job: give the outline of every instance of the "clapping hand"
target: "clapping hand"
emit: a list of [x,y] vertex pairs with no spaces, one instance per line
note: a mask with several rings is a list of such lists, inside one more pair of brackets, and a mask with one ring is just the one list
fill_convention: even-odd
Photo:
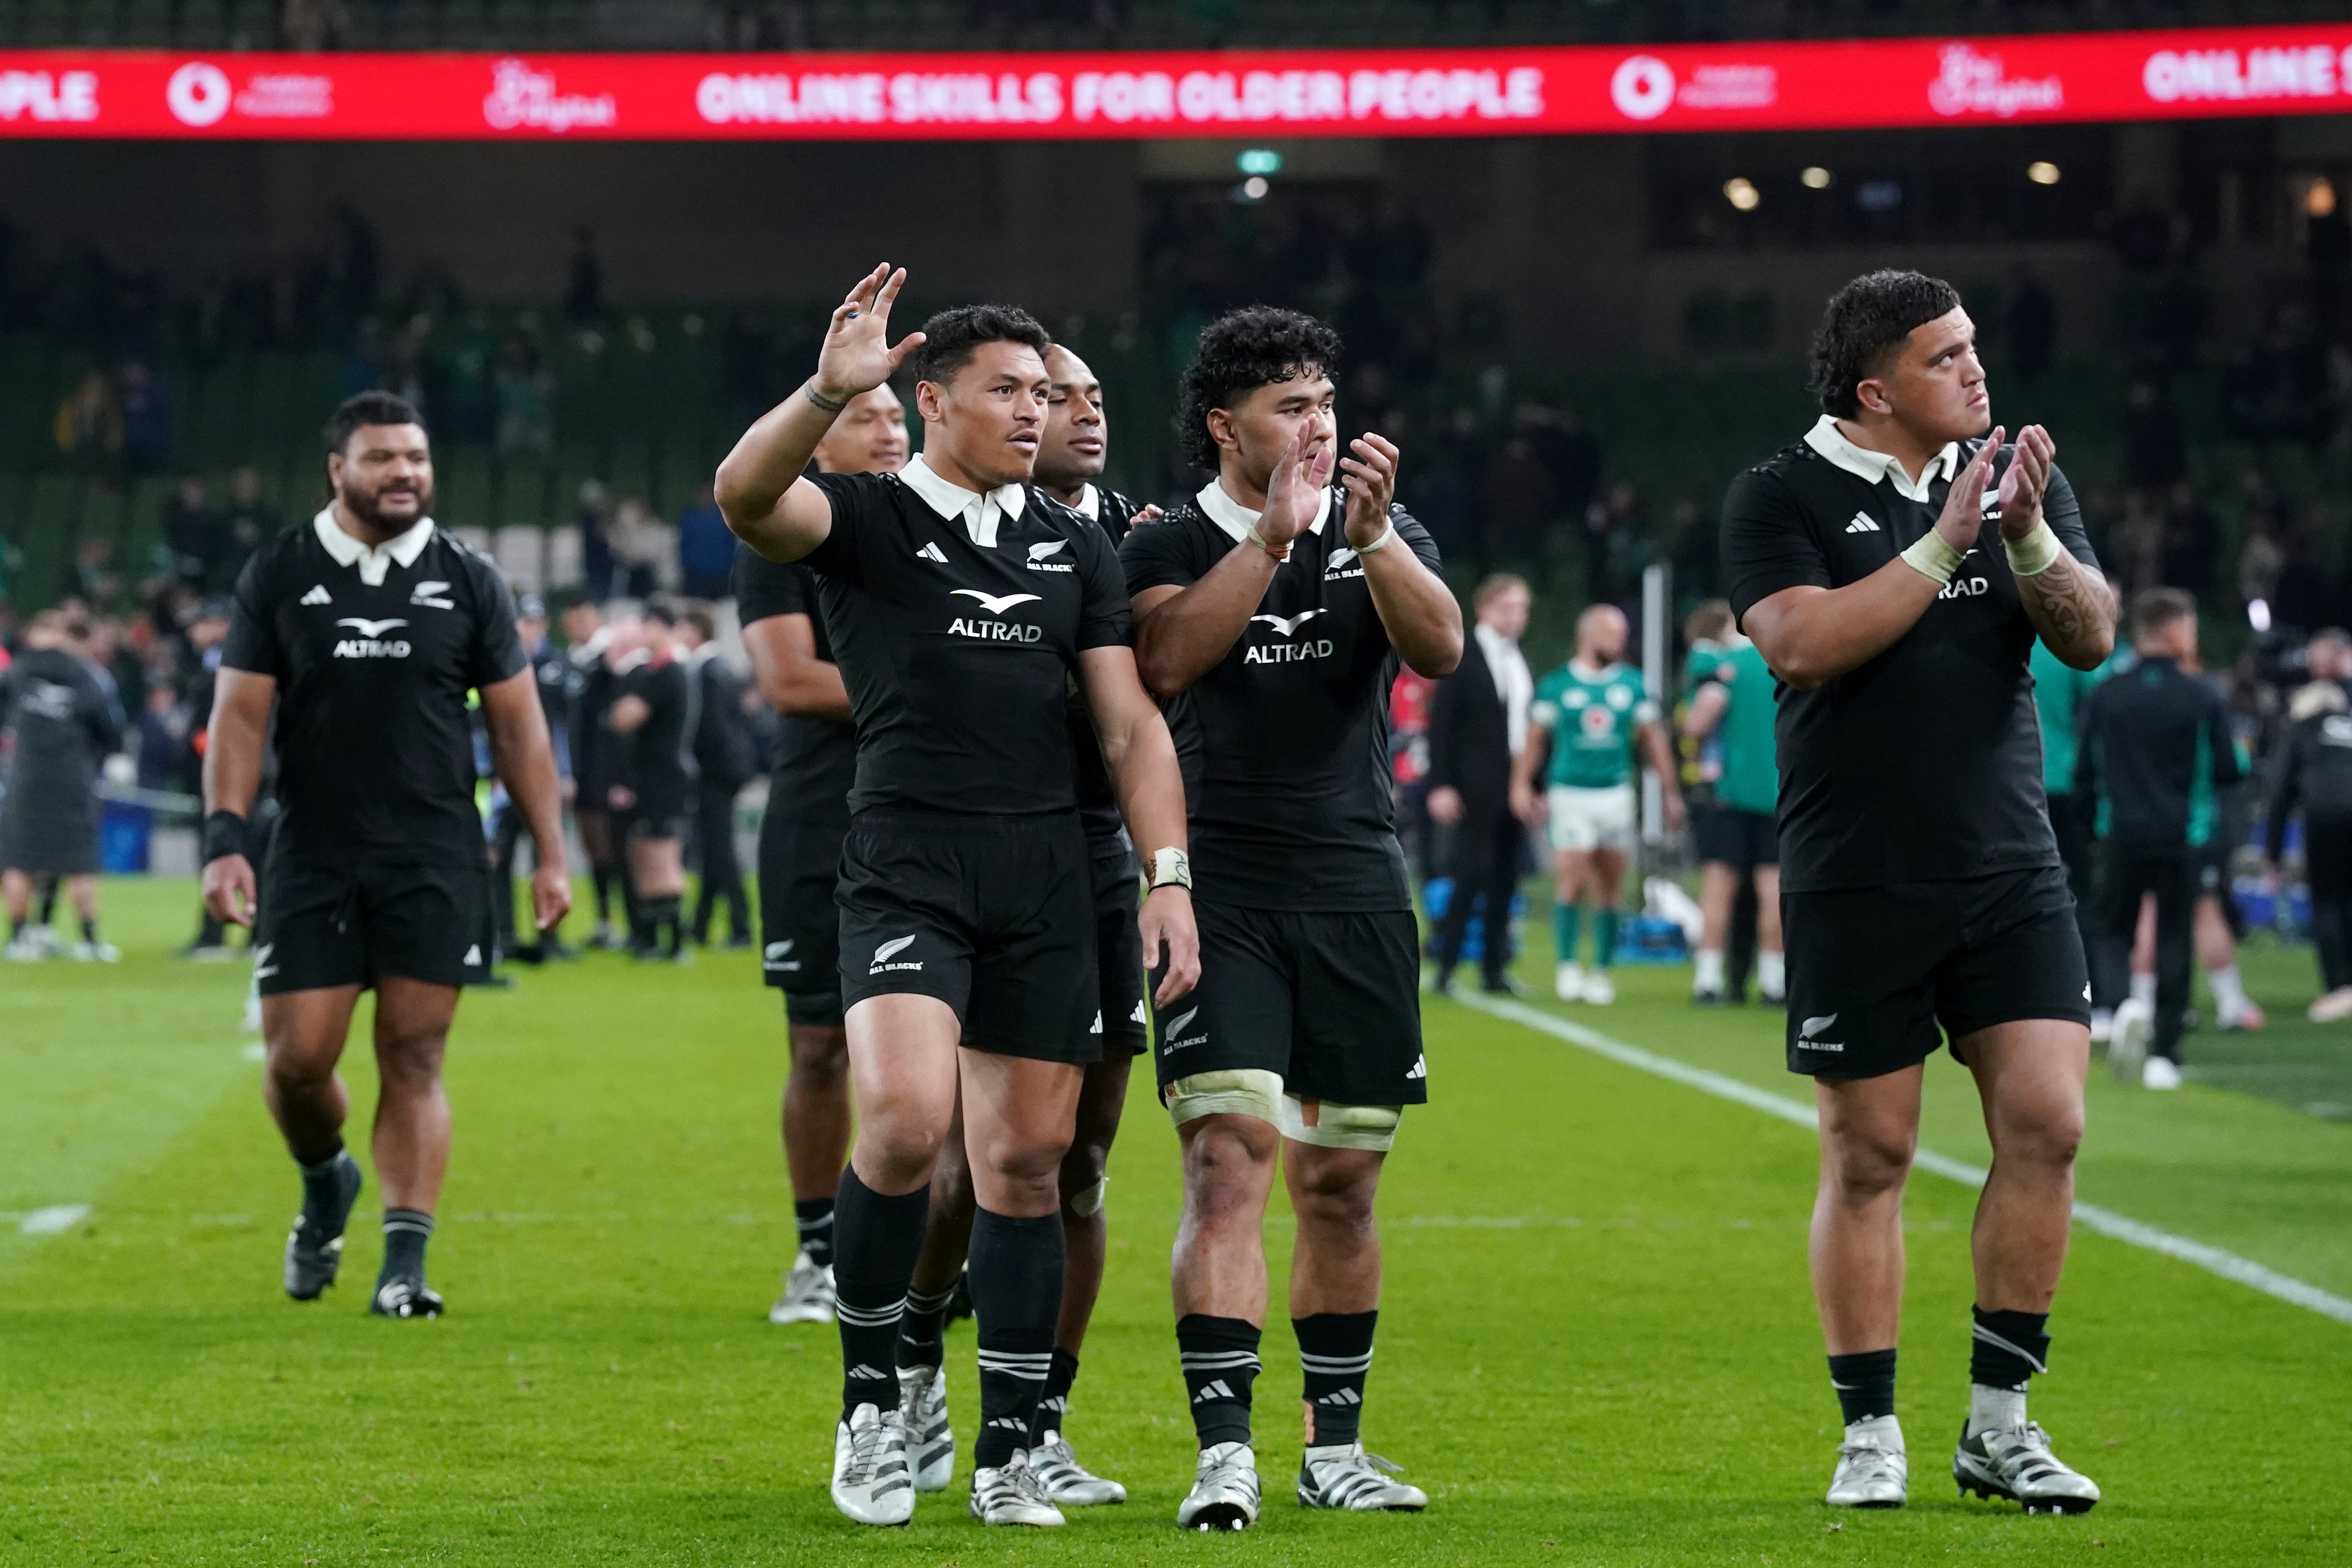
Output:
[[830,404],[844,402],[887,382],[924,339],[922,332],[910,333],[894,348],[887,342],[888,314],[908,275],[904,268],[891,269],[887,263],[879,266],[853,288],[831,317],[814,380],[814,390]]

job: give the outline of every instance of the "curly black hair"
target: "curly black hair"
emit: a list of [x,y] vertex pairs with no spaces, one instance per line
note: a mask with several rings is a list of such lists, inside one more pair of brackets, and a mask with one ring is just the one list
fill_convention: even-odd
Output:
[[1825,413],[1837,417],[1853,417],[1860,410],[1855,390],[1861,380],[1878,374],[1916,328],[1948,313],[1962,303],[1958,292],[1947,281],[1910,270],[1879,269],[1855,278],[1831,298],[1811,343],[1809,385]]
[[343,453],[354,431],[363,426],[414,425],[423,427],[425,422],[418,409],[405,399],[388,392],[373,390],[354,395],[337,407],[323,428],[323,437],[330,453]]
[[1051,336],[1034,318],[1016,305],[982,304],[958,307],[934,313],[921,327],[926,339],[912,356],[911,367],[915,381],[944,385],[969,362],[981,345],[996,342],[1010,342],[1028,345],[1042,354],[1051,346]]
[[1182,373],[1178,391],[1178,432],[1185,457],[1198,468],[1213,473],[1219,468],[1219,450],[1205,424],[1212,409],[1225,408],[1255,389],[1314,372],[1330,374],[1336,370],[1342,346],[1338,331],[1316,318],[1278,307],[1257,305],[1231,310],[1208,325],[1199,336],[1197,359]]

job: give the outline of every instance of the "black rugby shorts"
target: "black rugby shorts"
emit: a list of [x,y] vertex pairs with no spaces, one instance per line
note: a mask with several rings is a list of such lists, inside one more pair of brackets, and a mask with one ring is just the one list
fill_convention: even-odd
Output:
[[1140,867],[1134,853],[1122,845],[1092,847],[1091,879],[1095,910],[1101,1037],[1106,1051],[1117,1049],[1131,1055],[1149,1047],[1150,1029],[1145,999],[1145,960],[1138,921],[1140,894]]
[[490,976],[496,942],[489,881],[484,868],[423,865],[322,866],[273,855],[262,879],[253,949],[258,990],[266,995],[354,984],[371,987],[386,975],[454,986],[485,983]]
[[2089,1023],[2088,969],[2064,868],[2053,866],[1958,880],[1782,894],[1788,988],[1787,1064],[1791,1072],[1828,1079],[1866,1079],[1898,1071],[1922,1061],[1944,1041],[1997,1025],[2036,1018]]
[[1263,910],[1194,900],[1201,942],[1202,981],[1193,991],[1157,1012],[1156,1074],[1163,1091],[1176,1080],[1208,1072],[1255,1068],[1277,1072],[1292,1096],[1351,1105],[1387,1106],[1425,1103],[1428,1092],[1420,1025],[1418,929],[1412,911],[1307,912]]
[[1776,820],[1773,815],[1718,805],[1711,806],[1699,815],[1695,832],[1696,852],[1701,862],[1723,864],[1743,872],[1761,866],[1777,866],[1779,860]]
[[841,994],[845,1010],[873,995],[911,993],[937,997],[956,1011],[965,1047],[1031,1059],[1082,1064],[1100,1058],[1103,1036],[1093,1027],[1100,999],[1094,894],[1085,836],[1075,812],[1036,818],[963,816],[877,809],[857,815],[844,843],[838,889]]
[[790,1022],[814,1026],[839,1026],[844,1015],[838,966],[840,911],[835,899],[845,823],[796,821],[784,812],[771,809],[763,818],[758,847],[758,885],[761,931],[761,968],[764,984],[783,991]]

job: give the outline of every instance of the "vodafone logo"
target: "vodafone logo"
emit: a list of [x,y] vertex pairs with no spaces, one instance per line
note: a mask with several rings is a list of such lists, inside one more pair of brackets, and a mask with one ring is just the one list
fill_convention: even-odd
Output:
[[1673,68],[1656,56],[1638,55],[1624,59],[1614,71],[1611,84],[1612,100],[1618,110],[1632,120],[1647,121],[1663,114],[1674,102],[1676,80]]
[[229,112],[234,96],[231,81],[224,71],[210,63],[196,61],[181,66],[169,79],[165,91],[167,106],[180,123],[197,128],[213,126]]

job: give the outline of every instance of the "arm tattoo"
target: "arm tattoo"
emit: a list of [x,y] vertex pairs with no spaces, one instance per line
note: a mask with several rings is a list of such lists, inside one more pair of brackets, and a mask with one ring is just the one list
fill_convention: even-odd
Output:
[[2016,579],[2026,613],[2043,642],[2066,663],[2086,668],[2099,661],[2112,643],[2112,615],[2105,584],[2071,555],[2063,554],[2039,574]]

